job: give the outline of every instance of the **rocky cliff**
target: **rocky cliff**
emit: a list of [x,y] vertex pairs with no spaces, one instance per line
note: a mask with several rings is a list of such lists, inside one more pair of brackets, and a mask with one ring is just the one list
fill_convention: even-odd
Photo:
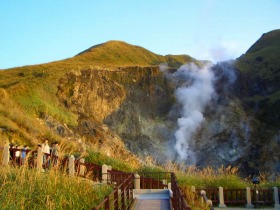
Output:
[[[176,91],[195,84],[194,71],[189,69],[179,68],[182,63],[195,63],[195,69],[204,68],[209,62],[200,62],[186,55],[178,56],[163,56],[157,55],[140,47],[114,41],[95,46],[72,58],[44,65],[22,67],[0,72],[0,92],[3,96],[0,101],[1,136],[16,142],[27,142],[30,146],[35,145],[38,141],[46,138],[59,140],[63,138],[70,142],[79,142],[79,147],[84,148],[93,146],[108,156],[121,158],[127,161],[142,162],[146,157],[151,157],[160,163],[170,160],[186,164],[191,161],[180,159],[175,148],[176,142],[176,132],[180,126],[179,119],[184,115],[183,110],[187,112],[191,110],[179,101]],[[280,31],[276,30],[263,35],[247,52],[235,61],[223,62],[207,68],[208,73],[212,74],[211,85],[214,93],[200,111],[204,119],[192,133],[189,143],[180,145],[191,152],[192,163],[201,166],[211,165],[218,168],[222,165],[238,166],[246,175],[266,171],[276,173],[280,171],[279,159],[280,139],[279,119],[280,115],[280,90],[279,79]],[[171,67],[162,69],[157,65],[163,62]],[[206,90],[194,99],[199,101]],[[191,74],[182,76],[184,71]],[[39,126],[33,126],[37,122]]]
[[[165,153],[162,151],[166,149],[164,134],[170,132],[168,126],[163,122],[174,101],[173,92],[166,79],[161,73],[158,67],[127,67],[123,68],[118,68],[114,70],[98,70],[94,69],[83,70],[79,72],[71,72],[67,74],[61,79],[57,94],[61,102],[69,109],[73,112],[77,113],[79,117],[76,131],[82,135],[86,135],[95,139],[97,130],[96,124],[107,127],[118,134],[124,142],[128,150],[143,158],[150,155],[157,159],[166,160]],[[114,150],[114,146],[110,149]]]

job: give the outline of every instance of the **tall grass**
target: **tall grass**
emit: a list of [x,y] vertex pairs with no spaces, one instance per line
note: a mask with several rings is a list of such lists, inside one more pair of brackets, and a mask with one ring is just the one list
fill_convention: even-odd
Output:
[[183,187],[181,187],[182,192],[185,196],[187,203],[191,208],[191,209],[196,210],[206,210],[210,209],[208,205],[203,201],[202,202],[202,197],[200,196],[196,193],[192,192],[191,187],[187,186]]
[[197,167],[188,167],[184,173],[178,173],[178,177],[180,185],[184,186],[185,185],[194,186],[198,188],[217,188],[222,186],[226,189],[233,189],[244,188],[248,185],[247,181],[241,178],[238,174],[238,170],[236,167],[232,167],[230,166],[226,168],[222,166],[218,169],[215,170],[215,169],[209,166],[210,167],[201,168],[201,169]]
[[139,166],[132,163],[135,161],[130,162],[126,162],[120,159],[110,157],[99,152],[93,150],[89,150],[85,158],[86,162],[89,162],[94,163],[99,165],[103,165],[104,164],[112,166],[112,168],[118,170],[126,172],[134,172],[138,167]]
[[27,209],[36,209],[40,210],[47,209],[49,210],[54,209],[90,209],[96,205],[107,195],[112,191],[111,187],[104,185],[97,185],[92,182],[76,177],[70,177],[65,174],[62,174],[56,170],[52,169],[44,173],[22,167],[18,169],[12,168],[6,168],[0,167],[0,209]]

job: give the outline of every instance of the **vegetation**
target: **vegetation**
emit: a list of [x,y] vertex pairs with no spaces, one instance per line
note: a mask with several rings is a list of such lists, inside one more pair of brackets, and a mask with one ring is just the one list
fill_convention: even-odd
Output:
[[133,172],[137,169],[138,165],[135,165],[131,164],[132,162],[127,163],[122,160],[116,158],[108,157],[108,156],[96,151],[90,150],[92,151],[88,151],[86,158],[85,156],[85,161],[88,162],[94,163],[98,165],[102,165],[104,164],[112,166],[113,169],[122,171],[127,172]]
[[[21,145],[26,144],[33,147],[40,140],[47,138],[53,141],[63,141],[62,137],[51,132],[42,121],[47,116],[51,116],[58,121],[72,128],[78,125],[78,115],[65,108],[56,96],[59,81],[66,73],[83,69],[94,69],[98,68],[112,70],[117,67],[130,66],[145,66],[156,65],[166,62],[172,68],[176,68],[182,64],[192,61],[197,62],[196,60],[186,55],[170,55],[164,56],[158,55],[138,46],[133,46],[123,42],[111,41],[91,48],[74,57],[60,61],[39,65],[21,67],[0,71],[0,135],[1,141],[8,140]],[[88,209],[100,201],[105,194],[111,193],[111,188],[92,184],[81,179],[69,177],[54,170],[41,173],[23,168],[18,169],[0,168],[0,181],[1,185],[0,198],[1,209]],[[235,66],[244,76],[240,83],[243,83],[243,90],[247,96],[246,100],[260,102],[264,110],[276,110],[271,116],[280,116],[279,104],[280,94],[275,89],[279,83],[280,60],[279,55],[280,44],[279,39],[280,31],[276,30],[265,35],[249,49],[247,53],[239,58]],[[192,167],[183,170],[176,166],[165,165],[160,167],[145,163],[141,166],[132,164],[119,159],[109,157],[97,151],[89,150],[85,161],[110,165],[115,169],[130,172],[138,171],[144,173],[170,171],[176,172],[179,183],[187,191],[191,185],[200,188],[216,188],[220,186],[227,188],[244,188],[251,185],[250,177],[246,179],[239,176],[237,168],[225,167],[215,170],[209,166],[203,169]],[[271,89],[263,95],[258,95],[251,88],[252,81],[247,81],[247,76],[256,80],[262,77],[266,81],[266,85],[270,85]],[[268,182],[268,175],[262,174],[260,187],[280,186],[280,180],[276,178],[276,182]],[[70,148],[71,144],[67,142],[63,145]]]
[[53,169],[44,173],[22,167],[18,169],[12,168],[6,168],[0,167],[0,208],[4,210],[7,209],[36,209],[40,210],[47,209],[90,209],[96,205],[107,195],[112,191],[111,187],[103,185],[98,185],[80,178],[73,177],[73,178],[59,172]]
[[234,167],[233,168],[229,166],[229,167],[225,168],[223,166],[216,170],[214,170],[211,166],[201,169],[194,167],[188,167],[185,173],[178,173],[178,177],[179,183],[182,186],[195,186],[195,187],[200,189],[205,188],[217,188],[222,186],[226,189],[243,189],[247,187],[249,183],[244,179],[243,179],[239,176],[238,175],[238,169]]
[[280,73],[280,30],[275,30],[265,34],[250,47],[247,52],[238,59],[237,60],[235,65],[236,69],[240,71],[239,85],[240,93],[239,93],[243,99],[244,104],[248,107],[257,107],[257,109],[253,108],[257,119],[260,121],[260,133],[265,133],[265,139],[270,134],[265,131],[278,130],[280,123],[279,124],[280,108],[279,110],[280,100],[278,91],[280,87],[279,85]]
[[[0,168],[0,209],[89,209],[99,203],[107,195],[111,193],[113,189],[109,186],[99,185],[89,180],[77,177],[69,177],[66,173],[62,173],[54,167],[48,170],[43,173],[33,169],[28,169],[25,165],[19,168],[3,167]],[[251,183],[251,177],[245,178],[240,178],[237,167],[221,167],[216,170],[210,167],[203,168],[191,167],[183,168],[178,164],[168,163],[163,166],[153,165],[152,161],[139,166],[133,166],[120,160],[114,159],[94,151],[89,151],[85,161],[92,161],[96,164],[106,164],[110,165],[115,169],[128,172],[149,173],[153,173],[169,171],[175,172],[183,193],[185,193],[188,203],[192,208],[203,209],[208,209],[207,205],[202,203],[197,195],[191,192],[191,186],[195,186],[196,189],[217,188],[221,186],[225,189],[244,189],[248,186],[253,187]],[[279,176],[275,182],[268,182],[269,174],[263,172],[260,177],[261,181],[260,188],[280,187],[280,181]],[[68,148],[66,144],[61,144],[62,150],[66,152]]]
[[112,69],[124,66],[148,66],[155,65],[166,62],[172,66],[174,62],[178,65],[191,61],[197,61],[187,55],[177,56],[169,55],[165,57],[160,55],[155,54],[141,47],[128,44],[124,42],[116,41],[110,41],[96,46],[95,46],[83,52],[72,58],[54,62],[38,65],[19,67],[0,71],[0,116],[1,122],[0,126],[4,132],[0,134],[10,141],[25,142],[30,145],[35,145],[39,139],[43,137],[48,129],[44,126],[39,124],[37,119],[44,119],[45,116],[51,116],[60,122],[72,127],[76,127],[78,115],[65,108],[56,96],[59,81],[67,72],[74,71],[79,71],[83,69]]

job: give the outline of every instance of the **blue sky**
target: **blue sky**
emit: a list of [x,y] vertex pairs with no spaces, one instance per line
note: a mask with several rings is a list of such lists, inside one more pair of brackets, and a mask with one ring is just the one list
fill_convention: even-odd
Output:
[[160,55],[173,54],[188,54],[198,59],[210,59],[214,61],[236,58],[246,51],[263,33],[280,28],[280,0],[156,0],[72,0],[48,0],[44,1],[32,0],[0,0],[0,50],[0,69],[26,65],[44,63],[71,57],[94,45],[111,40],[121,40],[135,45],[139,45]]

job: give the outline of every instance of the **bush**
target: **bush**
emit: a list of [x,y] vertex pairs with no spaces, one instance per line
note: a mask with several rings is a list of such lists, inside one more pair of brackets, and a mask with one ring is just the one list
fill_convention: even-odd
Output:
[[135,171],[135,168],[128,163],[126,163],[122,160],[117,159],[115,158],[109,157],[105,155],[98,152],[92,151],[88,151],[88,155],[85,157],[85,161],[88,162],[94,163],[99,165],[103,165],[104,164],[112,166],[112,168],[118,170],[126,172],[131,172]]

